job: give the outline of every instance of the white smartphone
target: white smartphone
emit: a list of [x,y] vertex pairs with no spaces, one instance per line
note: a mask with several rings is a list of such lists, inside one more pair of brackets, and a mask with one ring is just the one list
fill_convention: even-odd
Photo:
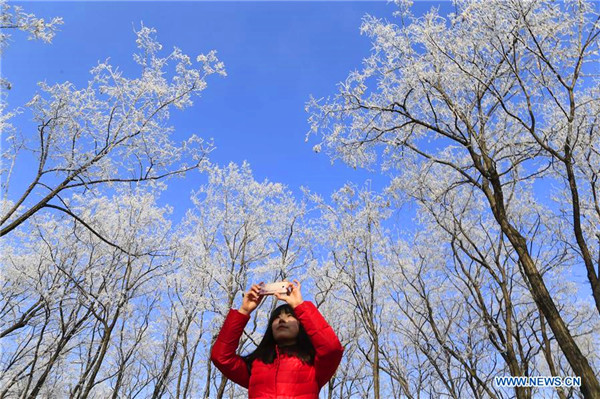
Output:
[[275,293],[286,294],[288,293],[288,290],[289,282],[272,282],[274,283],[261,284],[261,288],[259,294],[262,295],[271,295]]

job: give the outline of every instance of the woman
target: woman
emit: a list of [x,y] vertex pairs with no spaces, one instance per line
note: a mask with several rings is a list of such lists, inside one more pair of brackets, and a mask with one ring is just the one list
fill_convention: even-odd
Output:
[[211,352],[211,360],[215,365],[227,378],[248,389],[249,399],[317,399],[320,390],[334,374],[341,360],[343,349],[333,330],[311,302],[303,301],[298,280],[288,284],[288,294],[274,294],[278,300],[282,300],[287,303],[275,309],[271,315],[267,329],[261,342],[252,354],[242,357],[236,354],[240,338],[252,312],[257,308],[264,296],[260,295],[260,286],[256,283],[245,293],[241,307],[237,310],[230,310]]

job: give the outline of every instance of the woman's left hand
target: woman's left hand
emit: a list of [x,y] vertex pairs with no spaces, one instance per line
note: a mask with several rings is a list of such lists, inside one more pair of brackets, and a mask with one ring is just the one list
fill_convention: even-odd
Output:
[[283,300],[293,308],[295,308],[303,302],[301,291],[301,285],[297,279],[293,283],[289,282],[289,287],[288,285],[289,293],[287,294],[283,294],[275,293],[274,296],[279,300]]

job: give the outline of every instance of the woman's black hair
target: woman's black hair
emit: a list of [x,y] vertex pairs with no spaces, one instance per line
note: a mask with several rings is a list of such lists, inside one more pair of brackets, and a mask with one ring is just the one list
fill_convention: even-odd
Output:
[[[276,356],[276,344],[272,330],[272,324],[277,317],[282,313],[286,313],[296,317],[291,306],[287,304],[283,304],[275,309],[271,314],[269,320],[265,333],[261,341],[254,351],[243,357],[248,367],[250,373],[252,364],[254,360],[259,359],[266,364],[272,364]],[[279,347],[279,352],[297,357],[305,363],[310,364],[314,364],[315,351],[311,341],[303,326],[299,322],[299,330],[296,344],[291,346]]]

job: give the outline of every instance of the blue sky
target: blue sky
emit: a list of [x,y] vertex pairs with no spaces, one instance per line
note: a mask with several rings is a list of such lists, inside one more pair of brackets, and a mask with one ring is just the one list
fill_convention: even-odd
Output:
[[[213,138],[217,148],[211,155],[211,161],[220,164],[249,162],[257,180],[267,179],[285,184],[297,194],[301,185],[326,196],[349,180],[361,185],[366,179],[372,180],[373,189],[381,189],[388,181],[377,171],[354,170],[337,161],[333,166],[326,154],[311,151],[318,138],[305,142],[308,125],[304,106],[310,95],[321,97],[335,94],[337,83],[345,79],[350,71],[360,68],[362,59],[368,55],[371,47],[368,37],[360,35],[359,28],[365,13],[390,19],[396,5],[381,1],[345,2],[334,1],[274,2],[64,2],[39,2],[17,2],[27,11],[48,19],[59,15],[65,20],[51,45],[26,40],[25,35],[16,33],[2,60],[2,75],[13,83],[7,102],[12,107],[25,104],[36,93],[38,80],[51,84],[68,80],[80,87],[87,83],[90,68],[109,57],[111,63],[134,75],[137,70],[132,58],[135,47],[134,28],[139,29],[140,23],[157,29],[157,37],[167,51],[176,45],[192,57],[216,49],[227,70],[228,77],[211,77],[205,90],[192,108],[172,112],[172,123],[176,129],[176,137],[183,138],[193,133],[205,138]],[[172,180],[163,199],[175,207],[175,217],[181,216],[188,206],[190,191],[205,181],[199,174],[189,174],[185,180]],[[435,2],[419,2],[415,11],[429,9]],[[24,113],[25,130],[35,129],[35,125],[26,121],[32,115]],[[18,189],[13,178],[12,188]]]

